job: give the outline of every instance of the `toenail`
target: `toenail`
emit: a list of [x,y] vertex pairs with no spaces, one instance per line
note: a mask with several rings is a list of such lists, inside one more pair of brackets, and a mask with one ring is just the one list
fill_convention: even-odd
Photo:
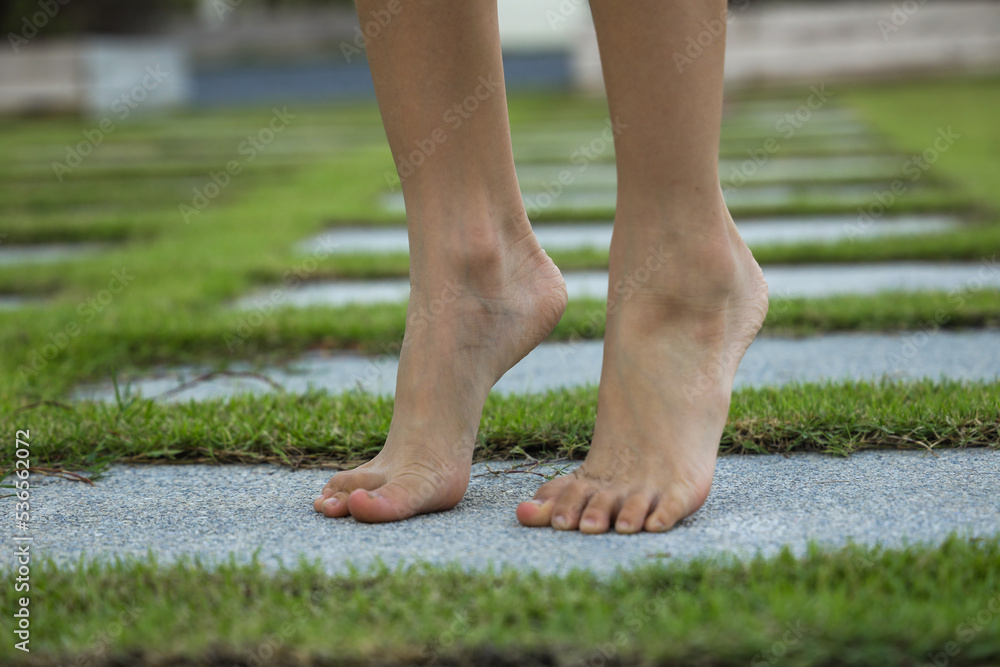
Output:
[[597,520],[592,518],[586,518],[581,521],[582,525],[589,527],[593,527],[597,525]]
[[544,505],[546,501],[541,499],[533,499],[529,502],[538,506],[540,506]]
[[617,524],[617,529],[621,531],[625,531],[630,529],[631,528],[630,524],[626,521],[619,521]]
[[323,504],[328,507],[334,507],[340,503],[339,499],[335,497],[332,497],[326,500],[325,500]]
[[560,515],[555,517],[552,522],[552,525],[557,528],[566,528],[569,524],[568,519],[564,516]]

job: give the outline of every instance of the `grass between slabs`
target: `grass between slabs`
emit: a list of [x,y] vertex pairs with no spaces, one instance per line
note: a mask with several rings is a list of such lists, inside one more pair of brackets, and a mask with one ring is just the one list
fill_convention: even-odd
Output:
[[[100,304],[89,299],[59,309],[24,307],[18,314],[30,320],[38,334],[25,346],[27,330],[10,327],[0,328],[0,345],[7,353],[0,358],[1,377],[7,377],[6,396],[10,411],[37,400],[60,400],[77,382],[118,377],[124,382],[156,364],[198,363],[219,370],[244,359],[277,363],[309,350],[357,350],[372,354],[397,354],[405,330],[405,304],[390,304],[274,309],[264,305],[255,310],[176,310],[173,317],[151,330],[154,305],[121,311],[97,312]],[[845,295],[816,299],[790,299],[774,293],[762,335],[806,335],[824,332],[934,331],[1000,326],[1000,290],[979,288],[973,283],[952,292],[888,293],[873,297]],[[548,339],[552,341],[574,341],[604,337],[605,303],[595,299],[571,300],[563,317]],[[997,270],[985,264],[983,271]],[[280,290],[274,300],[286,295]]]
[[[746,562],[701,560],[685,563],[664,561],[670,554],[650,553],[652,564],[605,579],[580,571],[559,577],[503,570],[473,573],[454,568],[376,568],[335,577],[306,562],[272,571],[257,563],[208,566],[187,562],[164,564],[139,560],[57,566],[45,561],[32,566],[30,658],[14,649],[10,637],[0,648],[0,660],[37,667],[68,664],[109,665],[386,665],[493,665],[497,666],[660,665],[734,666],[739,665],[996,665],[1000,660],[1000,544],[997,540],[951,539],[939,546],[890,549],[851,546],[830,552],[814,548],[798,559],[787,552]],[[14,609],[17,602],[13,585],[0,588],[3,609]]]
[[[3,202],[11,205],[6,241],[128,239],[104,255],[54,266],[0,267],[0,291],[57,295],[53,303],[5,313],[0,330],[0,410],[4,432],[29,427],[35,466],[98,471],[112,461],[262,461],[341,467],[368,457],[383,444],[392,401],[364,395],[280,395],[186,404],[123,400],[113,405],[60,402],[75,383],[160,363],[273,357],[315,348],[390,347],[402,334],[402,307],[290,310],[255,328],[233,348],[227,338],[245,316],[224,306],[256,284],[302,265],[290,248],[332,219],[399,222],[375,207],[392,167],[373,106],[291,111],[300,117],[205,209],[184,219],[178,209],[183,178],[204,184],[270,116],[270,110],[189,115],[184,120],[123,125],[71,178],[89,179],[86,186],[14,191],[29,180],[52,179],[50,164],[82,137],[80,124],[46,120],[14,123],[0,131]],[[921,665],[943,654],[951,665],[1000,663],[1000,544],[955,538],[940,547],[888,551],[857,549],[737,563],[658,564],[601,581],[586,573],[557,577],[510,573],[474,574],[439,568],[362,572],[332,578],[307,565],[277,573],[253,566],[122,564],[61,566],[36,563],[32,575],[32,665],[74,664],[82,654],[98,664],[288,664],[612,664],[822,664]],[[721,446],[724,453],[816,451],[842,455],[866,447],[997,446],[1000,384],[870,383],[739,391]],[[1000,206],[997,168],[996,79],[844,91],[898,148],[922,152],[938,126],[952,124],[966,137],[928,171],[928,180],[952,185],[901,200],[892,212],[924,206],[982,211],[982,229],[966,228],[952,238],[858,241],[853,249],[874,259],[925,258],[944,245],[936,259],[988,257],[998,250],[993,225]],[[869,328],[932,329],[943,308],[947,327],[997,324],[998,292],[969,290],[960,293],[777,301],[767,323],[771,332]],[[593,387],[540,396],[490,397],[476,456],[581,457],[589,443],[596,404]],[[515,127],[553,122],[601,127],[604,104],[555,97],[514,99],[510,113]],[[600,336],[604,313],[597,302],[575,302],[555,337]],[[781,148],[786,154],[843,152],[828,138],[802,135]],[[134,277],[107,304],[95,303],[118,270]],[[23,378],[19,367],[51,343],[59,350]],[[743,134],[723,149],[735,158],[760,145]],[[0,647],[0,661],[25,660],[9,640]],[[128,173],[161,181],[130,190]],[[15,606],[13,585],[0,589],[4,610]],[[834,246],[829,258],[847,256],[849,248]],[[0,465],[9,471],[11,454],[4,448]],[[884,153],[882,136],[866,148]]]
[[[100,470],[109,462],[271,462],[297,466],[351,467],[375,455],[384,443],[392,412],[391,398],[357,393],[338,395],[318,393],[303,395],[240,396],[232,399],[168,403],[122,398],[116,403],[41,403],[19,411],[5,426],[10,429],[31,429],[33,464],[47,468]],[[911,382],[795,385],[764,389],[744,389],[736,391],[719,451],[725,454],[813,452],[843,455],[866,448],[929,449],[936,447],[997,447],[1000,437],[1000,383]],[[490,396],[484,411],[475,454],[477,460],[529,457],[582,459],[588,450],[596,413],[596,388],[590,387],[523,396]],[[11,469],[14,453],[9,447],[0,453],[0,470]]]
[[[384,175],[393,169],[373,104],[329,108],[288,108],[296,116],[276,139],[250,161],[241,151],[248,136],[270,122],[272,110],[197,113],[167,120],[147,119],[115,129],[76,170],[64,175],[65,187],[40,187],[37,182],[55,183],[52,162],[66,160],[67,151],[83,138],[84,124],[51,119],[14,122],[0,131],[0,170],[7,174],[1,199],[15,205],[2,233],[24,241],[35,226],[52,239],[59,225],[77,219],[105,222],[103,234],[119,234],[129,224],[130,241],[96,255],[54,265],[0,266],[0,292],[53,296],[49,302],[5,312],[0,330],[0,411],[6,415],[37,400],[61,400],[75,383],[162,363],[207,362],[220,366],[231,360],[289,356],[307,349],[360,348],[379,352],[401,339],[403,306],[289,309],[242,334],[246,314],[230,309],[229,303],[275,275],[310,280],[325,269],[310,270],[292,248],[332,219],[394,223],[394,217],[378,210],[376,201],[388,186]],[[953,123],[963,137],[927,171],[927,179],[947,183],[971,206],[1000,211],[993,158],[1000,133],[989,110],[995,107],[996,79],[927,84],[923,82],[889,90],[863,88],[839,98],[857,103],[883,133],[904,150],[921,151],[936,127]],[[770,332],[803,333],[834,330],[988,326],[996,324],[1000,306],[996,291],[967,290],[954,293],[775,301],[766,326]],[[984,216],[979,224],[954,234],[880,241],[858,239],[853,247],[762,249],[761,256],[789,262],[795,254],[826,253],[829,260],[843,261],[853,250],[866,259],[926,258],[945,247],[952,258],[991,257],[996,250],[995,218]],[[516,98],[510,103],[515,136],[527,136],[532,128],[575,125],[584,139],[603,129],[604,103],[554,96]],[[177,179],[196,178],[203,185],[229,160],[243,160],[242,169],[205,209],[182,215]],[[555,340],[602,335],[603,311],[596,301],[574,302],[554,336]],[[567,253],[563,259],[572,266],[604,263],[602,256]],[[130,276],[124,289],[112,294],[108,287],[120,287],[115,274]],[[918,122],[911,119],[915,105],[928,117]],[[119,202],[128,213],[101,208]],[[388,261],[399,275],[400,257]],[[768,123],[761,124],[761,139],[770,132]],[[805,131],[786,143],[811,136]],[[889,119],[908,118],[897,127]]]
[[[1000,253],[1000,225],[971,223],[962,225],[946,232],[924,233],[907,237],[867,238],[859,230],[857,238],[828,243],[806,242],[776,245],[761,245],[754,248],[754,256],[762,265],[779,264],[786,265],[913,261],[940,261],[993,262]],[[318,252],[314,256],[318,266],[309,273],[309,280],[355,280],[404,277],[408,275],[409,263],[407,253],[377,253],[358,252],[322,256]],[[563,272],[608,268],[608,250],[586,249],[555,249],[547,252]],[[251,280],[265,287],[279,283],[289,274],[288,263],[274,260],[252,272]]]

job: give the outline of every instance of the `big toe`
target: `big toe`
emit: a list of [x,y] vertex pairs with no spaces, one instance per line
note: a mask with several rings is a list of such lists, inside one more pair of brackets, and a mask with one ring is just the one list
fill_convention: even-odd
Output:
[[461,497],[453,498],[444,496],[442,489],[427,480],[415,475],[398,477],[379,487],[372,490],[357,489],[348,496],[347,503],[351,515],[359,521],[374,523],[398,521],[420,514],[433,512],[449,509],[458,503]]
[[537,490],[535,496],[532,500],[520,503],[516,510],[516,515],[519,522],[526,527],[545,527],[551,524],[552,513],[555,503],[562,490],[571,479],[569,475],[563,475],[545,483]]
[[549,526],[551,521],[552,511],[555,503],[553,499],[546,499],[536,498],[532,500],[520,503],[516,510],[516,515],[519,522],[523,525],[529,527],[542,527]]

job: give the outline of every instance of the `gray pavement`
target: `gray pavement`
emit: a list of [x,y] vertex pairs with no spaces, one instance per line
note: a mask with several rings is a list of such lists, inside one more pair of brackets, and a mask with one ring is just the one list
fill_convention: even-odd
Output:
[[[787,208],[790,214],[800,209],[805,201],[818,208],[826,206],[843,207],[846,201],[853,207],[867,208],[878,203],[876,196],[889,190],[892,181],[874,181],[866,183],[815,183],[744,185],[724,188],[725,201],[735,215],[747,208]],[[607,183],[603,186],[564,188],[554,197],[548,190],[523,188],[522,193],[529,216],[536,216],[538,212],[557,213],[569,216],[598,211],[613,214],[616,203],[616,192],[614,183]],[[380,204],[385,212],[405,214],[404,200],[401,192],[391,192],[381,195]],[[909,185],[907,193],[916,193],[929,190],[929,186],[917,183]],[[554,176],[558,181],[559,171],[554,170]]]
[[[734,387],[778,386],[792,382],[889,379],[908,380],[924,378],[988,381],[1000,379],[1000,331],[959,332],[926,330],[896,334],[838,334],[799,339],[760,337],[752,344],[740,366]],[[299,393],[315,389],[336,392],[358,390],[391,395],[395,386],[398,358],[388,355],[368,357],[350,352],[333,355],[308,354],[286,366],[255,369],[286,390]],[[598,383],[600,377],[602,340],[542,344],[503,376],[493,391],[505,394],[540,392],[553,389]],[[222,376],[182,385],[213,370],[209,366],[166,367],[145,377],[118,381],[129,394],[172,401],[200,400],[271,391],[275,388],[257,378]],[[75,398],[114,400],[114,389],[110,382],[80,387]],[[237,373],[255,370],[249,364],[234,364],[228,369]]]
[[[906,262],[777,266],[763,266],[763,272],[768,283],[772,309],[783,299],[854,294],[872,295],[888,291],[973,291],[985,288],[1000,288],[1000,268],[995,255],[977,263]],[[305,307],[315,305],[340,306],[350,304],[405,303],[409,295],[409,280],[405,278],[347,281],[309,281],[293,287],[261,290],[237,301],[237,307],[270,311],[277,305]],[[604,299],[608,292],[608,270],[569,271],[564,274],[569,299],[589,298]],[[668,261],[652,250],[650,257],[656,261]],[[858,228],[858,236],[867,232]]]
[[[295,564],[300,557],[319,560],[330,573],[344,572],[349,564],[365,567],[379,559],[390,565],[415,562],[456,563],[475,570],[494,565],[558,573],[578,568],[604,573],[664,560],[687,559],[700,556],[774,554],[785,544],[801,554],[811,540],[829,548],[852,542],[890,546],[939,542],[951,533],[984,537],[1000,534],[1000,454],[990,449],[862,453],[844,459],[811,454],[784,456],[727,456],[720,459],[714,486],[705,507],[666,534],[593,536],[519,527],[513,514],[517,503],[530,497],[543,480],[537,472],[504,473],[513,463],[477,464],[466,497],[454,510],[394,524],[368,525],[349,519],[331,520],[314,513],[310,503],[331,473],[320,469],[294,471],[276,466],[117,465],[93,486],[46,477],[33,477],[31,534],[35,553],[66,561],[80,557],[143,556],[152,549],[161,563],[194,554],[211,563],[232,556],[245,563],[257,550],[264,565]],[[11,544],[13,521],[3,522],[4,539]]]
[[7,244],[0,247],[0,266],[5,266],[23,264],[45,264],[69,261],[76,259],[82,259],[97,253],[107,248],[107,244],[91,243],[55,243],[33,245]]
[[[787,216],[779,218],[749,219],[740,221],[738,225],[742,237],[752,250],[758,245],[784,244],[808,242],[833,242],[865,236],[875,237],[896,236],[941,232],[953,229],[959,224],[954,217],[943,215],[925,215],[893,216],[889,218],[860,222],[857,215],[831,216]],[[331,229],[300,244],[299,248],[303,253],[320,255],[352,253],[408,252],[408,237],[405,225],[370,227],[340,227]],[[548,251],[582,249],[587,248],[605,250],[609,249],[612,233],[612,222],[565,222],[561,223],[540,223],[531,225],[540,245]]]

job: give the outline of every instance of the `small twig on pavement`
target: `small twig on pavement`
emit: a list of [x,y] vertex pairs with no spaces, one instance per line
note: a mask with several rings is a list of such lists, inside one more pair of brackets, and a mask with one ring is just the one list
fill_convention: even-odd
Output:
[[218,377],[236,377],[254,379],[258,380],[267,384],[278,391],[284,392],[285,388],[280,384],[272,379],[260,373],[245,371],[232,371],[220,370],[207,373],[187,381],[169,390],[154,397],[151,400],[161,399],[178,393],[194,385],[213,380]]

